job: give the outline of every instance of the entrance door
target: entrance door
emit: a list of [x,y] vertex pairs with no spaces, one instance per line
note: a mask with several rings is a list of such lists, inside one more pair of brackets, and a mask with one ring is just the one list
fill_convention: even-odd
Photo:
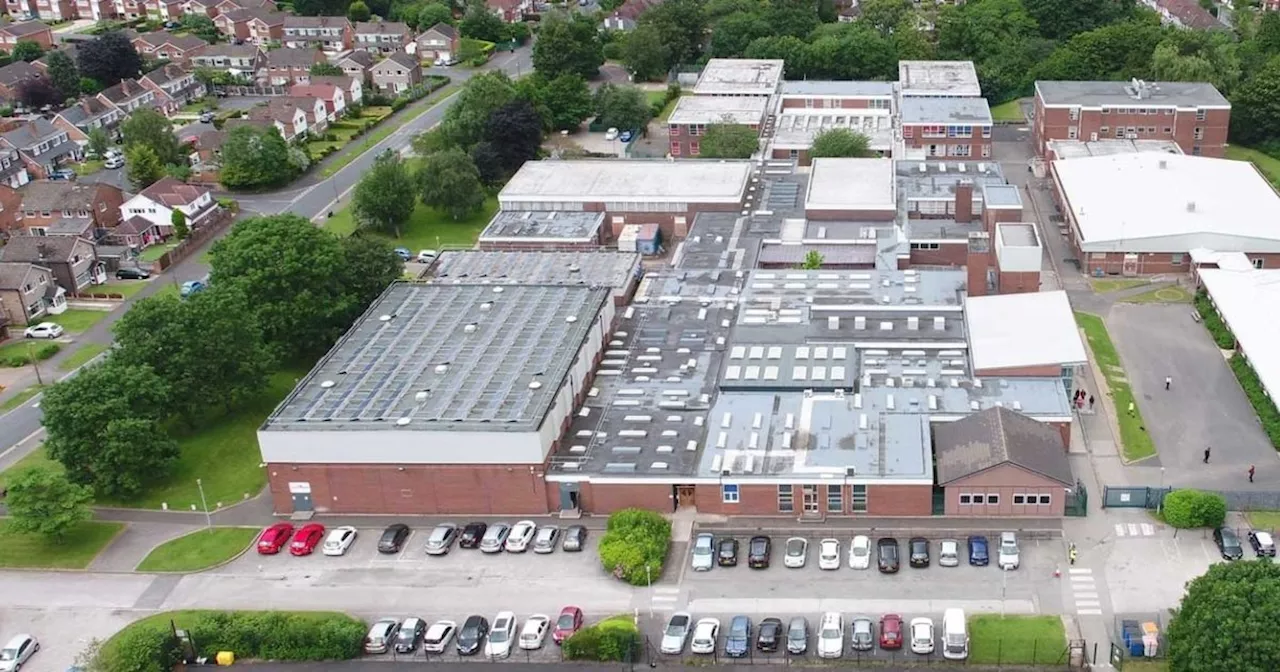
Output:
[[1126,276],[1138,275],[1138,256],[1135,254],[1125,254],[1122,269],[1122,274]]
[[314,511],[314,507],[311,494],[311,486],[309,482],[290,482],[289,487],[294,512],[309,512]]
[[819,513],[819,502],[818,487],[815,485],[802,485],[802,505],[804,514]]
[[573,483],[563,482],[559,484],[560,502],[560,507],[562,511],[575,511],[579,509],[580,503],[580,487],[578,483]]
[[691,485],[676,485],[676,509],[694,506],[694,501],[695,486]]

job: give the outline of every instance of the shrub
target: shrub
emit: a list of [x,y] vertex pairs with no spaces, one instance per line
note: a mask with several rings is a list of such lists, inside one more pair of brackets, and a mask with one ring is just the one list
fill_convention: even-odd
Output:
[[1280,411],[1263,386],[1256,372],[1245,357],[1238,352],[1229,359],[1229,365],[1251,403],[1260,422],[1273,447],[1280,449]]
[[129,626],[113,637],[108,646],[103,646],[98,656],[99,667],[105,672],[162,672],[173,669],[174,665],[179,662],[180,654],[178,644],[166,624],[149,623],[137,627]]
[[1235,347],[1235,338],[1220,317],[1216,309],[1210,300],[1206,292],[1200,290],[1195,297],[1194,304],[1201,317],[1202,322],[1219,348],[1224,349],[1231,349]]
[[1227,508],[1225,500],[1220,494],[1192,489],[1178,489],[1165,496],[1162,505],[1162,511],[1165,521],[1175,528],[1184,529],[1200,527],[1220,527],[1225,519]]
[[1222,526],[1225,520],[1227,512],[1227,505],[1224,497],[1218,493],[1201,492],[1199,497],[1194,500],[1192,511],[1195,518],[1200,521],[1202,527],[1216,528]]
[[32,354],[37,361],[44,361],[56,355],[61,350],[61,345],[56,343],[46,343],[35,347],[30,351],[24,350],[20,353],[8,355],[4,360],[5,365],[14,368],[20,368],[28,365],[32,363]]
[[46,343],[35,349],[35,357],[41,361],[46,360],[54,356],[59,352],[61,348],[60,344],[54,343]]
[[660,578],[670,543],[671,529],[670,522],[657,513],[640,509],[625,509],[610,515],[606,533],[599,544],[599,553],[604,569],[616,577],[633,585],[646,585]]
[[391,104],[391,108],[393,112],[397,112],[404,108],[409,102],[409,100],[405,98],[396,98]]
[[612,661],[622,662],[634,660],[640,640],[638,629],[631,617],[623,615],[613,617],[592,626],[585,627],[563,642],[563,652],[566,659],[573,660]]

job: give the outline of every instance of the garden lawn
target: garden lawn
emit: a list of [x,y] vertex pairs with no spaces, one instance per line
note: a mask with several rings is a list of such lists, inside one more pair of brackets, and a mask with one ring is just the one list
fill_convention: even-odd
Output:
[[[398,247],[406,247],[414,253],[423,249],[438,249],[442,246],[454,245],[473,246],[479,235],[498,209],[496,198],[489,197],[480,212],[464,220],[454,221],[445,213],[418,203],[399,238],[381,234],[372,234],[383,238]],[[350,206],[338,212],[324,224],[325,228],[339,235],[348,235],[355,231],[356,225]]]
[[46,467],[57,472],[63,471],[62,464],[50,458],[45,447],[42,444],[33,451],[0,473],[0,489],[7,487],[9,479],[18,472],[28,468],[37,466]]
[[118,279],[109,281],[102,285],[95,286],[87,290],[86,293],[111,294],[118,294],[127,298],[132,296],[146,287],[149,281],[145,280],[120,280]]
[[161,244],[149,246],[139,254],[138,259],[145,262],[152,262],[156,261],[167,252],[176,246],[176,242],[172,244]]
[[97,310],[89,310],[69,309],[62,314],[49,316],[47,320],[61,325],[67,332],[76,333],[86,331],[107,315],[111,311]]
[[1122,303],[1152,303],[1156,304],[1191,303],[1194,296],[1184,288],[1174,285],[1170,285],[1121,299]]
[[[19,356],[27,356],[34,355],[39,348],[47,343],[48,341],[22,338],[22,332],[18,330],[13,340],[0,347],[0,368],[7,366],[7,361],[10,357]],[[66,344],[56,343],[61,348]]]
[[993,120],[997,122],[1025,122],[1026,120],[1019,100],[1015,99],[990,108]]
[[[44,390],[44,386],[34,385],[17,393],[12,397],[0,404],[0,413],[8,412],[20,406]],[[4,476],[0,474],[0,480]]]
[[[1150,436],[1145,429],[1140,409],[1137,405],[1123,366],[1102,318],[1088,313],[1075,312],[1076,321],[1084,332],[1094,359],[1106,380],[1113,403],[1120,430],[1121,449],[1126,460],[1134,461],[1155,455],[1156,451]],[[1133,413],[1128,412],[1130,404],[1134,405]]]
[[441,100],[454,94],[460,85],[451,83],[433,92],[406,108],[401,110],[401,114],[390,123],[385,124],[357,139],[361,150],[341,153],[327,166],[321,172],[321,177],[328,178],[343,168],[369,148],[384,140],[401,127],[436,106]]
[[91,160],[87,159],[81,163],[71,166],[78,176],[86,176],[97,172],[103,169],[104,165],[104,160]]
[[152,550],[135,569],[141,572],[194,572],[221,564],[239,555],[253,542],[259,532],[258,528],[240,527],[216,527],[199,530],[166,542]]
[[1251,161],[1274,186],[1280,189],[1280,160],[1260,151],[1237,145],[1228,145],[1225,149],[1225,158],[1237,160]]
[[84,365],[105,351],[110,346],[100,343],[87,343],[69,355],[68,357],[58,364],[58,369],[64,371],[72,371]]
[[1252,527],[1259,529],[1280,531],[1280,511],[1254,511],[1245,513]]
[[1148,284],[1148,280],[1136,279],[1091,279],[1090,282],[1095,293],[1109,293],[1139,287]]
[[9,522],[0,520],[0,567],[15,568],[85,569],[123,528],[124,524],[115,522],[83,521],[73,528],[59,544],[39,535],[17,533],[9,530]]
[[967,663],[976,664],[1045,665],[1065,662],[1067,641],[1064,627],[1059,616],[1017,616],[978,615],[969,617],[970,653]]

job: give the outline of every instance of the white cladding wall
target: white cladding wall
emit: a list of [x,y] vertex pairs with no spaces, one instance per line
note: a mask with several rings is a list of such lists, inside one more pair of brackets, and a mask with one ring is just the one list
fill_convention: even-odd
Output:
[[1001,272],[1040,272],[1042,263],[1042,249],[1037,246],[1006,246],[998,243],[996,252]]

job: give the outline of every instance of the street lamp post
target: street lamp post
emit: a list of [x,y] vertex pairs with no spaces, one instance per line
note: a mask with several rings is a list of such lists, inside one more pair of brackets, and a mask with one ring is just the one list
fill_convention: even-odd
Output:
[[27,343],[27,348],[29,359],[31,362],[37,378],[38,385],[43,387],[43,382],[39,367],[38,360],[35,355],[33,343],[28,338]]
[[206,515],[206,520],[207,528],[212,528],[211,517],[202,485],[202,479],[197,478],[197,484],[201,499],[203,508]]

